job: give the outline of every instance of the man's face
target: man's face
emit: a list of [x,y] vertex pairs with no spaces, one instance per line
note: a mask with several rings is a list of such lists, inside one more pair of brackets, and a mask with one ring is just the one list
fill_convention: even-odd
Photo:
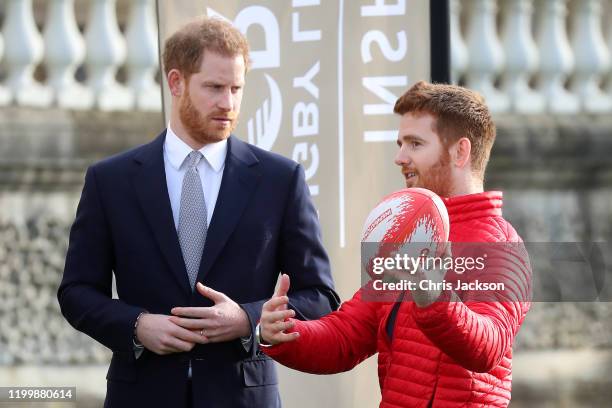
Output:
[[397,142],[399,149],[394,162],[401,167],[401,171],[405,178],[407,188],[416,187],[426,188],[443,197],[449,197],[452,191],[450,156],[448,149],[442,144],[438,135],[434,132],[433,127],[435,120],[433,116],[428,114],[415,115],[407,112],[401,118]]
[[245,64],[242,56],[227,57],[205,50],[199,72],[191,75],[187,81],[184,92],[179,99],[179,111],[180,119],[189,135],[198,142],[205,144],[225,140],[236,127],[239,113],[245,80]]

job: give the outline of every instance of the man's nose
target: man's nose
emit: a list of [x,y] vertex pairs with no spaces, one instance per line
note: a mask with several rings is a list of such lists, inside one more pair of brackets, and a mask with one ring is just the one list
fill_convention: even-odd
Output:
[[220,94],[218,102],[217,104],[220,109],[224,111],[232,111],[233,109],[233,99],[232,94],[230,89],[223,91],[221,95]]
[[406,165],[409,161],[408,157],[404,149],[400,148],[397,153],[395,157],[394,161],[396,165],[401,166]]

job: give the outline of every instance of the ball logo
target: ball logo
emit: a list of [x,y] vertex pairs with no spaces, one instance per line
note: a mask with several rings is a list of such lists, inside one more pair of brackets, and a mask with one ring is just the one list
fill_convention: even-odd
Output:
[[370,234],[379,224],[392,215],[392,212],[390,208],[387,208],[384,212],[377,217],[371,224],[369,224],[365,232],[362,237],[362,241],[367,241],[368,238]]

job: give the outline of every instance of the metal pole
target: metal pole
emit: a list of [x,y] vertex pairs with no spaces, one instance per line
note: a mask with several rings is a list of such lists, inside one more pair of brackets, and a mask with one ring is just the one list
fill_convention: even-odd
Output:
[[450,83],[451,79],[450,66],[451,66],[450,55],[450,19],[449,0],[430,0],[430,46],[431,82],[436,83]]

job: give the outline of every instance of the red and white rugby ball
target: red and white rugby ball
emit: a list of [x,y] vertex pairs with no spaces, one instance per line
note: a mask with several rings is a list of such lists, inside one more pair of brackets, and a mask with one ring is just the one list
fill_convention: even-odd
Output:
[[[397,248],[403,244],[412,243],[418,244],[411,250],[415,252],[409,256],[418,256],[425,248],[430,256],[438,256],[442,255],[449,237],[449,217],[444,203],[436,194],[429,190],[421,188],[407,188],[395,192],[383,198],[369,214],[365,222],[361,239],[362,243],[400,244]],[[368,248],[369,255],[364,253],[366,265],[373,256],[385,256],[376,245],[362,245],[362,249]],[[390,246],[384,245],[387,253]]]

